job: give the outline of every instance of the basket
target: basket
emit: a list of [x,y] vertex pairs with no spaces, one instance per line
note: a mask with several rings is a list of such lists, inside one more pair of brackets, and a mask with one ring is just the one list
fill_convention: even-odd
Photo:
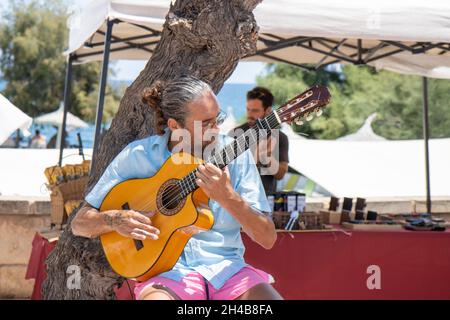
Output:
[[[276,229],[280,230],[284,230],[291,216],[291,212],[281,211],[273,211],[272,216],[275,226]],[[292,230],[298,230],[299,228],[298,224],[294,222]]]
[[296,226],[297,224],[297,229],[304,230],[314,230],[323,229],[324,227],[323,218],[323,214],[319,212],[305,212],[301,213],[298,220],[297,221]]
[[57,225],[62,226],[67,220],[68,214],[65,209],[65,205],[67,201],[74,200],[82,200],[84,197],[84,192],[88,182],[89,177],[83,177],[78,179],[67,181],[69,182],[64,182],[52,187],[50,196],[51,200],[51,221],[52,225]]

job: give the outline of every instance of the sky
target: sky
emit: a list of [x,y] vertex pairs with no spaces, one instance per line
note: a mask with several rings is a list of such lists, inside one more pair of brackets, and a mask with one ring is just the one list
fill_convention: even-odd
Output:
[[[240,62],[234,72],[226,82],[227,83],[241,83],[252,84],[256,83],[256,77],[259,75],[264,74],[266,64],[259,62]],[[119,60],[112,64],[112,68],[115,70],[115,74],[111,79],[118,80],[134,80],[138,75],[140,71],[144,68],[146,61],[141,61]],[[90,0],[67,0],[69,6],[84,7]],[[0,16],[7,4],[9,0],[0,0]]]
[[[226,83],[239,83],[256,84],[256,76],[264,74],[265,70],[265,64],[258,62],[240,62],[235,70]],[[142,61],[120,60],[115,63],[114,68],[116,74],[112,79],[119,80],[134,80],[138,75],[140,71],[144,68],[146,61]]]

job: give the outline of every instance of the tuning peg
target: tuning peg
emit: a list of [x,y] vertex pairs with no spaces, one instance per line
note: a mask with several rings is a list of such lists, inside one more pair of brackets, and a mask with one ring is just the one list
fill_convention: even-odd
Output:
[[301,118],[296,118],[298,119],[294,119],[296,120],[294,121],[296,125],[300,126],[303,125],[304,122],[303,122]]
[[323,110],[321,108],[317,108],[315,111],[317,117],[319,117],[323,114]]
[[314,117],[315,116],[311,113],[308,113],[305,118],[307,122],[308,121],[311,121]]

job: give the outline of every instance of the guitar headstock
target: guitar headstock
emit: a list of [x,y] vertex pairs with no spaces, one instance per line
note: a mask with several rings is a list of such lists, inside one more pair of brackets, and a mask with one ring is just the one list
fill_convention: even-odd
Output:
[[281,122],[290,122],[294,121],[299,125],[303,123],[302,120],[311,121],[314,115],[319,116],[322,114],[322,109],[330,102],[331,96],[327,87],[319,85],[315,85],[304,92],[300,94],[281,106],[276,111]]

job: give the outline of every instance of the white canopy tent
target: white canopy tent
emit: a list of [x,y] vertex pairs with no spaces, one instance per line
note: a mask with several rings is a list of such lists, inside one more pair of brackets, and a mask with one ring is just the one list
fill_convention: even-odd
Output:
[[383,137],[378,135],[373,131],[372,127],[372,123],[376,117],[376,113],[373,113],[367,118],[362,126],[355,132],[354,133],[343,136],[335,140],[356,141],[382,141],[387,140]]
[[[43,125],[47,124],[52,125],[58,127],[62,125],[63,120],[64,108],[63,104],[61,104],[58,109],[52,112],[36,117],[33,121],[37,124],[43,124]],[[69,112],[67,114],[66,126],[70,128],[87,128],[89,125],[78,117]]]
[[[409,0],[381,0],[369,3],[361,1],[347,0],[338,1],[330,0],[265,0],[254,9],[255,18],[260,28],[256,53],[244,60],[288,63],[313,71],[334,63],[350,63],[360,65],[364,64],[401,73],[424,76],[424,126],[426,175],[428,180],[428,109],[426,96],[427,88],[426,77],[450,78],[450,3],[446,0],[431,0],[427,1]],[[170,5],[170,0],[96,0],[77,12],[69,19],[70,33],[69,48],[65,53],[68,57],[65,98],[65,112],[68,108],[72,65],[101,59],[103,63],[96,122],[96,137],[94,143],[94,154],[97,149],[97,139],[100,128],[106,82],[108,63],[110,59],[127,59],[148,60],[159,41],[162,27]],[[427,193],[429,196],[429,183],[427,182]]]
[[[51,191],[45,186],[48,182],[44,174],[45,169],[56,164],[55,159],[58,155],[58,150],[54,149],[7,148],[6,148],[0,150],[0,196],[22,196],[44,197],[48,198]],[[80,164],[84,159],[79,153],[79,149],[65,149],[62,165],[69,164]],[[85,155],[90,157],[92,149],[85,149]]]
[[[337,197],[421,197],[427,195],[424,187],[426,178],[421,169],[425,166],[422,150],[423,140],[383,141],[349,141],[298,139],[291,138],[289,142],[290,146],[289,150],[290,166],[308,178],[314,181]],[[431,195],[436,196],[450,196],[450,139],[430,139],[430,157]]]
[[[362,63],[402,73],[441,78],[450,78],[450,2],[443,0],[418,1],[414,0],[380,0],[374,3],[350,0],[265,0],[254,9],[254,14],[260,28],[257,54],[245,59],[270,62],[282,61],[298,65],[313,64],[325,65],[339,61],[346,63]],[[93,1],[70,18],[70,43],[66,54],[74,54],[76,62],[80,63],[102,59],[104,41],[108,20],[117,22],[113,27],[110,55],[110,60],[121,59],[148,60],[159,39],[160,32],[169,8],[170,0],[103,0]]]
[[22,130],[29,135],[28,129],[32,123],[32,118],[27,115],[14,105],[0,93],[0,145],[4,143],[14,132],[14,131],[18,129]]
[[54,111],[40,116],[33,119],[36,124],[40,124],[44,125],[48,124],[54,126],[58,128],[58,132],[57,137],[56,146],[60,146],[62,139],[63,132],[63,128],[69,127],[69,129],[78,128],[87,128],[89,125],[81,119],[69,112],[67,112],[66,117],[66,121],[63,127],[64,117],[64,105],[65,104],[61,103],[58,109]]

